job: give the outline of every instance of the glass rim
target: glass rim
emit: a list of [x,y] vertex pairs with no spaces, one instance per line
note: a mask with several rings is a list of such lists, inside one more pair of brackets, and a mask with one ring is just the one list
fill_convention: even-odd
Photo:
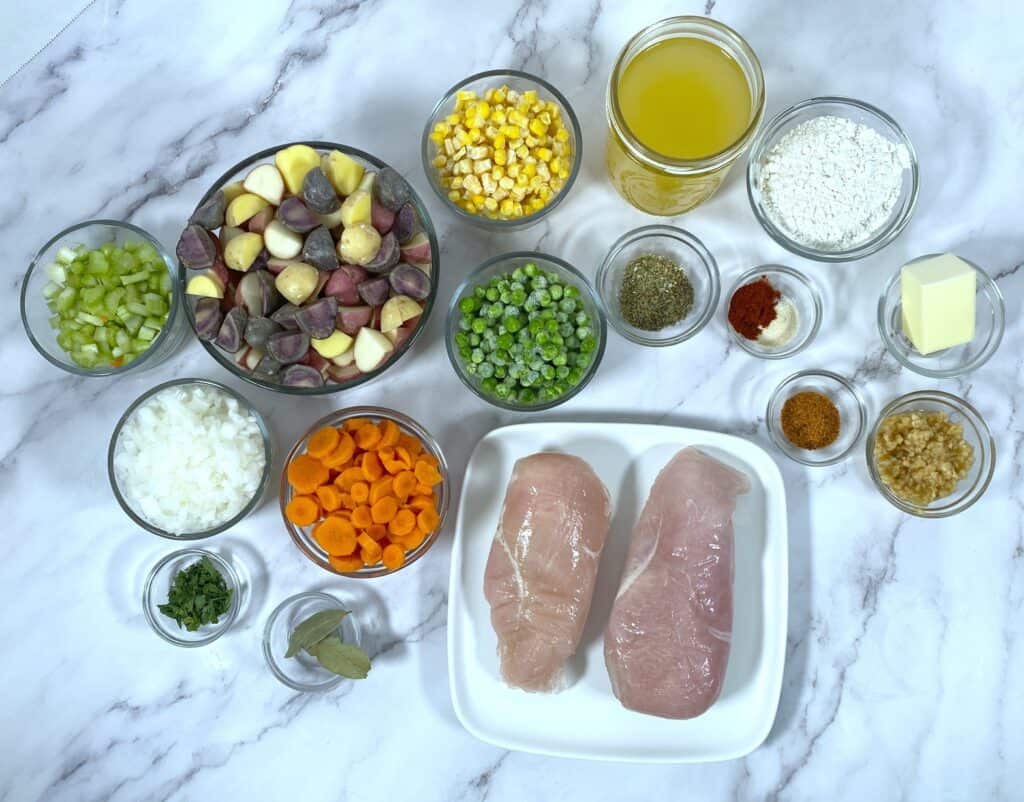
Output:
[[[143,365],[171,334],[183,304],[175,270],[175,261],[158,240],[142,228],[126,221],[103,218],[92,218],[66,227],[50,238],[34,255],[21,282],[19,305],[22,325],[28,339],[37,352],[53,365],[73,375],[94,378],[121,375],[132,371]],[[119,367],[83,368],[70,361],[66,362],[58,359],[47,351],[35,335],[29,323],[27,308],[29,283],[36,270],[43,269],[42,258],[52,247],[75,232],[92,226],[105,226],[122,229],[142,238],[156,250],[165,263],[171,282],[171,294],[167,319],[147,349],[130,362]]]
[[[819,333],[823,318],[823,304],[822,295],[812,280],[804,273],[788,266],[774,263],[769,263],[749,269],[736,278],[728,292],[724,310],[726,319],[725,325],[733,341],[747,353],[758,358],[773,360],[783,359],[796,355],[810,346]],[[728,319],[728,315],[733,296],[739,288],[761,275],[782,274],[795,281],[806,289],[811,300],[814,313],[814,319],[811,327],[804,338],[794,346],[785,346],[777,351],[765,352],[754,350],[742,335],[735,331]]]
[[[496,68],[475,73],[453,85],[444,93],[431,110],[424,127],[421,142],[421,161],[429,185],[443,204],[460,219],[472,225],[498,231],[516,230],[537,223],[562,203],[575,183],[582,167],[583,151],[583,142],[581,125],[571,104],[565,96],[549,82],[534,74],[511,68]],[[493,219],[469,213],[452,202],[440,187],[430,152],[432,127],[446,107],[462,87],[486,78],[510,77],[533,82],[550,93],[569,118],[573,133],[573,161],[569,175],[562,187],[545,207],[521,218],[510,220]]]
[[[460,381],[479,398],[494,406],[508,411],[532,413],[549,410],[568,401],[584,389],[596,374],[604,355],[607,341],[607,320],[597,290],[583,273],[563,259],[538,251],[513,251],[499,254],[486,260],[467,274],[455,289],[450,299],[445,326],[445,345],[449,360]],[[596,312],[597,326],[600,336],[590,364],[578,384],[560,397],[540,404],[528,405],[511,404],[499,398],[486,395],[466,377],[453,345],[452,326],[458,312],[458,304],[475,282],[480,282],[479,275],[500,262],[514,259],[547,262],[559,270],[565,271],[585,287]]]
[[[805,369],[791,374],[782,380],[769,397],[765,415],[769,436],[776,448],[792,460],[808,467],[823,467],[836,464],[847,458],[853,451],[865,431],[867,424],[867,407],[863,397],[852,381],[838,373],[823,369]],[[855,432],[848,446],[838,453],[827,459],[806,459],[795,454],[792,450],[797,448],[784,439],[784,435],[778,431],[773,410],[785,390],[799,381],[808,378],[823,378],[835,383],[848,393],[855,403],[857,415]]]
[[[631,37],[619,52],[607,85],[607,117],[610,125],[631,155],[646,164],[673,174],[699,174],[716,170],[738,158],[753,139],[763,119],[766,100],[766,93],[763,69],[759,59],[747,41],[733,28],[709,17],[693,15],[681,15],[662,19],[645,27]],[[751,101],[754,108],[747,126],[735,141],[719,151],[698,159],[681,159],[662,154],[644,145],[627,124],[619,102],[617,90],[628,56],[634,56],[655,42],[639,47],[642,41],[673,25],[691,25],[697,34],[702,29],[713,32],[724,39],[729,46],[728,54],[737,61],[751,91]],[[741,53],[753,68],[748,72],[742,62],[735,58],[735,53]],[[681,33],[664,38],[693,38],[693,33]]]
[[[149,532],[169,540],[182,542],[202,540],[230,529],[250,514],[260,502],[269,483],[273,453],[272,439],[264,417],[248,400],[235,390],[217,381],[201,378],[184,377],[167,381],[147,390],[132,402],[116,423],[110,438],[107,453],[107,468],[108,480],[116,500],[121,508],[135,524]],[[118,485],[114,464],[119,438],[124,425],[143,404],[158,393],[169,388],[186,385],[203,385],[214,388],[233,398],[254,416],[261,435],[264,448],[265,464],[258,487],[253,496],[235,516],[222,524],[195,533],[173,534],[150,523],[133,509],[124,497]]]
[[900,281],[903,267],[910,265],[922,260],[942,255],[941,252],[917,256],[895,270],[883,287],[877,306],[876,320],[880,336],[886,349],[901,365],[918,374],[931,378],[944,379],[966,374],[983,366],[998,350],[1005,333],[1005,299],[996,281],[982,268],[967,258],[954,254],[974,269],[978,286],[977,296],[983,290],[991,295],[993,315],[996,321],[996,327],[986,346],[973,360],[957,367],[941,370],[928,368],[908,358],[902,349],[898,348],[887,324],[888,299],[895,290]]
[[[295,442],[285,456],[279,486],[279,507],[286,530],[294,543],[306,558],[322,569],[339,576],[357,579],[372,579],[398,573],[424,556],[438,539],[446,521],[451,502],[452,491],[447,460],[439,443],[427,429],[411,417],[390,408],[366,405],[333,410],[315,421]],[[353,417],[375,417],[389,420],[418,436],[425,447],[438,460],[441,476],[441,504],[437,512],[439,520],[435,528],[415,550],[406,553],[406,559],[399,568],[392,570],[381,564],[377,566],[366,566],[354,572],[342,572],[337,570],[315,549],[311,547],[300,533],[301,528],[292,523],[286,515],[286,508],[293,495],[287,474],[288,465],[298,456],[300,446],[317,430],[328,425],[335,426]]]
[[[912,391],[894,398],[882,408],[868,434],[865,444],[867,464],[872,481],[883,497],[895,507],[903,512],[917,517],[929,519],[950,517],[966,510],[983,497],[993,478],[997,454],[996,444],[986,421],[979,411],[967,400],[948,392],[933,389]],[[882,422],[903,406],[917,401],[930,402],[940,405],[966,419],[977,434],[978,446],[973,457],[980,463],[978,476],[970,489],[954,498],[955,493],[935,500],[952,499],[948,503],[934,508],[918,506],[901,498],[891,491],[879,475],[874,457],[873,448],[878,429]],[[987,471],[984,465],[987,458]]]
[[[721,285],[720,272],[714,256],[700,238],[686,229],[663,223],[657,223],[638,227],[628,231],[617,239],[610,248],[596,274],[595,283],[602,310],[614,329],[627,340],[643,346],[658,347],[677,345],[694,337],[702,331],[713,317],[721,296]],[[606,300],[603,290],[604,280],[621,251],[627,246],[641,240],[656,237],[668,237],[684,244],[695,252],[707,274],[710,288],[699,316],[688,328],[676,335],[666,338],[653,338],[637,334],[637,330],[625,323],[620,314],[614,312],[614,306]]]
[[[398,363],[420,337],[426,327],[439,290],[441,261],[439,242],[427,209],[410,181],[406,180],[410,192],[410,196],[431,247],[431,290],[425,301],[419,324],[402,344],[396,347],[390,357],[377,368],[343,384],[327,382],[317,387],[291,387],[258,378],[250,371],[244,369],[222,352],[214,343],[194,337],[212,357],[232,374],[253,385],[274,392],[296,396],[325,396],[356,388],[377,378]],[[320,151],[337,150],[347,155],[357,157],[378,170],[391,166],[369,153],[345,144],[320,140],[296,140],[263,149],[238,162],[216,180],[201,198],[195,208],[199,208],[243,170],[276,154],[279,150],[295,145],[306,145]],[[181,292],[185,314],[191,330],[195,336],[195,319],[193,307],[187,300],[186,288],[189,270],[177,260],[177,282]]]
[[[188,547],[167,554],[154,565],[147,576],[143,593],[143,607],[145,616],[152,629],[167,642],[186,648],[193,648],[208,645],[223,635],[233,624],[237,617],[241,603],[241,581],[233,566],[224,558],[212,551],[196,547]],[[207,636],[193,640],[175,637],[170,629],[162,626],[154,611],[153,598],[155,580],[161,571],[171,562],[190,555],[209,558],[221,573],[232,592],[230,607]]]
[[[782,110],[763,127],[752,143],[746,171],[746,185],[748,200],[755,217],[769,237],[791,253],[817,262],[834,263],[858,261],[879,251],[894,241],[910,222],[918,200],[920,179],[918,158],[912,142],[902,127],[888,113],[869,103],[852,98],[840,96],[816,96],[792,105]],[[899,212],[870,238],[842,251],[826,251],[803,245],[791,238],[774,223],[762,209],[759,186],[755,194],[755,173],[766,152],[768,142],[786,126],[792,119],[805,110],[828,105],[844,106],[859,110],[880,121],[893,133],[899,144],[905,147],[909,158],[910,187],[908,196]]]
[[[268,617],[263,631],[262,648],[265,661],[272,674],[284,685],[300,692],[325,692],[338,686],[344,678],[333,673],[324,682],[315,684],[298,682],[287,676],[281,669],[271,649],[271,643],[273,627],[280,615],[291,607],[307,600],[317,600],[325,602],[338,609],[344,609],[342,602],[331,594],[321,591],[305,591],[291,595],[279,603]],[[355,615],[349,610],[349,616]]]

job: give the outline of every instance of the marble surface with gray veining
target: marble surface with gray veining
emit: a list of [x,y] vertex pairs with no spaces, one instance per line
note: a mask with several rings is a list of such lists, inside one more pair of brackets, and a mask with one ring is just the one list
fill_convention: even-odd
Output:
[[[890,800],[1024,800],[1024,508],[1021,302],[1024,295],[1021,138],[1024,133],[1024,8],[1008,1],[965,5],[951,0],[849,3],[544,1],[411,3],[398,0],[186,3],[97,0],[0,89],[0,239],[8,301],[0,309],[0,356],[8,377],[0,393],[0,590],[0,800],[419,800]],[[560,255],[592,276],[609,245],[628,228],[652,221],[613,193],[603,168],[605,86],[615,55],[631,32],[672,13],[709,13],[743,32],[764,62],[771,114],[810,95],[841,94],[876,103],[902,122],[916,146],[923,171],[918,209],[906,232],[884,252],[856,264],[828,266],[795,259],[772,242],[753,220],[739,169],[710,203],[676,221],[702,239],[717,258],[725,282],[756,263],[781,262],[807,271],[825,292],[826,321],[814,346],[785,363],[758,361],[730,345],[720,313],[701,335],[681,347],[643,351],[612,334],[601,370],[585,392],[545,418],[676,423],[742,434],[769,449],[784,472],[790,511],[790,598],[787,664],[776,724],[764,745],[742,760],[688,767],[603,764],[509,753],[477,741],[459,726],[449,702],[445,648],[446,594],[452,523],[428,557],[398,576],[366,583],[336,579],[311,565],[288,540],[272,496],[250,519],[208,543],[243,568],[249,589],[240,622],[213,646],[195,650],[173,648],[151,633],[139,607],[144,576],[171,544],[140,531],[117,508],[104,475],[107,440],[118,415],[146,388],[174,376],[209,376],[241,389],[267,415],[280,455],[315,417],[341,404],[376,403],[413,415],[438,437],[458,478],[474,443],[491,428],[514,420],[465,393],[446,361],[440,303],[419,343],[387,377],[336,399],[292,399],[243,385],[220,369],[195,341],[155,370],[111,381],[74,379],[38,358],[23,334],[17,308],[18,286],[34,250],[61,226],[93,216],[129,219],[172,247],[186,215],[212,181],[247,154],[289,139],[326,138],[370,150],[405,174],[427,201],[442,244],[442,300],[473,265],[503,250],[535,248]],[[873,412],[902,391],[938,387],[965,396],[983,412],[998,442],[996,475],[984,499],[959,517],[929,522],[906,517],[878,497],[861,452],[833,468],[804,469],[770,448],[762,418],[768,395],[782,377],[807,366],[832,368],[855,379]],[[565,203],[541,226],[495,236],[458,224],[430,194],[420,164],[420,135],[426,115],[445,88],[472,72],[506,64],[543,74],[569,96],[583,124],[583,174]],[[900,369],[879,342],[874,314],[880,285],[907,257],[953,249],[989,270],[1006,296],[1008,331],[997,357],[972,375],[938,383]],[[326,695],[298,695],[276,682],[263,663],[260,644],[266,615],[285,596],[313,587],[335,593],[360,612],[375,662],[369,680]]]

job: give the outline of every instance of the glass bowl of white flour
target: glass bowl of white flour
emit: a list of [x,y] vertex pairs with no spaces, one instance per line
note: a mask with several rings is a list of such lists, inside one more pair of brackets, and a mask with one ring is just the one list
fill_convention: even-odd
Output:
[[755,216],[769,235],[787,250],[806,258],[826,262],[844,262],[862,259],[891,243],[909,222],[917,200],[919,181],[918,161],[912,144],[900,126],[886,113],[868,104],[848,98],[822,97],[806,100],[783,111],[766,125],[752,146],[747,173],[748,196]]

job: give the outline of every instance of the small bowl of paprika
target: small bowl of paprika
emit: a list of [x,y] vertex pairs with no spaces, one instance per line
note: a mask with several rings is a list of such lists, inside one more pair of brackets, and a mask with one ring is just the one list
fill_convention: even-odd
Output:
[[743,350],[757,357],[768,359],[782,359],[802,351],[813,341],[821,325],[822,313],[822,298],[814,284],[802,273],[786,266],[770,264],[756,267],[743,273],[733,285],[727,297],[726,310],[726,325],[733,339]]
[[863,398],[852,382],[840,375],[826,370],[805,370],[793,374],[780,383],[769,400],[766,415],[766,421],[771,438],[777,447],[791,459],[808,466],[823,466],[837,463],[849,455],[863,434],[866,426],[867,414]]

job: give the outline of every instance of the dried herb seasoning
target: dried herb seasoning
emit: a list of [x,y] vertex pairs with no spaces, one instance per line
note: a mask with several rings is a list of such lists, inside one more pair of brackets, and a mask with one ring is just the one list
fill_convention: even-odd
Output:
[[694,289],[686,273],[680,265],[666,256],[653,254],[643,254],[630,261],[625,268],[618,298],[620,312],[624,321],[635,328],[647,331],[658,331],[679,322],[690,312],[694,302]]
[[175,620],[180,628],[184,627],[187,631],[192,632],[207,624],[215,624],[230,609],[233,591],[227,584],[223,576],[210,559],[204,555],[200,560],[177,572],[172,580],[167,603],[159,605],[158,609],[164,615]]

